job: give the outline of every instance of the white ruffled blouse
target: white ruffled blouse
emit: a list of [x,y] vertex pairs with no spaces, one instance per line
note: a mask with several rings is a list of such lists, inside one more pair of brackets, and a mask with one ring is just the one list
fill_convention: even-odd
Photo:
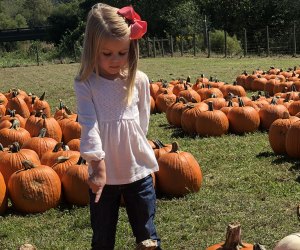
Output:
[[[114,185],[131,183],[145,177],[153,172],[158,171],[158,165],[153,151],[147,140],[146,136],[148,128],[150,113],[150,99],[149,80],[146,74],[138,70],[136,77],[136,82],[134,90],[132,103],[128,106],[124,105],[124,98],[126,94],[126,86],[122,79],[109,80],[93,73],[85,82],[75,80],[74,85],[77,101],[77,111],[80,125],[81,123],[81,136],[80,151],[82,156],[87,162],[96,161],[104,158],[106,165],[107,184]],[[91,163],[88,172],[92,173]]]

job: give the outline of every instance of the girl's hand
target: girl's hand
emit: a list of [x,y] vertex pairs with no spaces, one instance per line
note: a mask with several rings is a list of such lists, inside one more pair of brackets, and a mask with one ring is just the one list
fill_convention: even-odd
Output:
[[101,197],[102,191],[106,183],[106,168],[104,159],[99,161],[93,161],[91,162],[93,171],[92,175],[90,175],[87,182],[92,192],[96,194],[95,201],[95,203],[97,203]]

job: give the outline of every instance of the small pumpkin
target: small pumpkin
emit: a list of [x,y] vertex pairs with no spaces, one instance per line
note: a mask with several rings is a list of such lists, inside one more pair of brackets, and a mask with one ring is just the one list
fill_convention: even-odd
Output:
[[220,110],[214,110],[213,106],[213,102],[208,102],[209,109],[206,111],[199,113],[197,117],[196,118],[196,122],[195,126],[197,134],[201,136],[220,136],[227,133],[228,131],[229,126],[229,122],[227,117],[225,113]]
[[79,205],[80,206],[84,206],[88,204],[89,202],[89,187],[87,183],[88,177],[88,166],[85,161],[82,157],[80,157],[77,163],[70,166],[68,168],[63,175],[61,180],[62,182],[62,186],[64,191],[64,195],[67,201],[71,204]]
[[32,109],[37,111],[42,110],[43,112],[48,118],[51,117],[51,109],[49,104],[45,99],[45,91],[41,96],[40,98],[35,98],[34,101]]
[[47,130],[46,128],[42,128],[40,131],[39,135],[36,137],[32,137],[23,144],[22,147],[23,148],[31,149],[35,151],[38,155],[41,158],[44,153],[51,149],[58,143],[55,139],[48,137],[46,137]]
[[179,147],[177,142],[173,142],[171,152],[161,155],[158,160],[159,168],[160,168],[158,172],[156,172],[157,182],[157,187],[159,191],[168,196],[173,196],[177,197],[186,195],[186,194],[199,191],[202,183],[202,172],[199,164],[192,154],[188,152],[179,151]]
[[[56,159],[54,164],[52,165],[48,165],[53,168],[52,169],[56,171],[56,172],[60,178],[61,179],[66,172],[70,166],[75,165],[78,161],[80,157],[81,156],[77,155],[73,154],[74,155],[66,156],[58,156]],[[61,152],[63,152],[62,150]]]
[[3,145],[5,147],[13,143],[13,142],[17,142],[22,146],[25,142],[31,138],[31,136],[29,132],[25,129],[20,127],[20,124],[18,120],[14,119],[12,120],[12,124],[10,128],[2,128],[0,131],[0,141]]

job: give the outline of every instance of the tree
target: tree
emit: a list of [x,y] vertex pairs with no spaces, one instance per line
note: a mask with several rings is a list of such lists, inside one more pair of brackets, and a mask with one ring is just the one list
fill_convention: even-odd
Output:
[[47,24],[47,19],[49,15],[50,15],[52,11],[53,5],[51,0],[25,0],[23,5],[24,11],[24,15],[26,19],[29,26],[30,27],[32,27],[43,26]]
[[56,5],[53,10],[52,14],[48,17],[47,21],[51,27],[49,30],[50,40],[54,42],[56,45],[59,44],[64,34],[68,32],[70,33],[71,32],[77,28],[81,20],[80,15],[80,11],[79,7],[80,1],[73,1],[70,3],[64,3]]

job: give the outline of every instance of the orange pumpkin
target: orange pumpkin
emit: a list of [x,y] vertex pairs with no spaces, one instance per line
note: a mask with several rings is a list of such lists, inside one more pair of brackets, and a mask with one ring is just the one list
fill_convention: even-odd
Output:
[[46,128],[42,128],[39,135],[36,137],[32,137],[28,140],[22,145],[22,148],[25,148],[34,150],[38,155],[41,158],[44,153],[51,149],[58,143],[55,139],[48,137],[45,136],[47,131],[47,129]]
[[20,124],[18,120],[14,119],[13,121],[12,119],[12,124],[10,128],[2,128],[0,131],[0,141],[3,145],[5,147],[13,143],[14,142],[18,142],[22,147],[23,143],[24,143],[31,138],[30,133],[25,129],[20,127]]
[[49,104],[45,99],[45,91],[40,98],[36,98],[34,99],[33,108],[32,106],[33,110],[39,111],[42,110],[44,114],[48,117],[51,117],[51,109]]
[[14,143],[8,146],[10,147],[6,150],[3,149],[1,145],[0,150],[0,171],[3,175],[6,184],[7,184],[10,177],[15,171],[19,170],[22,166],[21,162],[24,160],[29,160],[36,164],[40,164],[40,160],[36,152],[30,149],[20,149],[20,146],[18,142],[14,142]]
[[8,206],[8,202],[7,189],[3,175],[2,175],[0,171],[0,215],[4,214],[4,213],[6,210]]
[[293,123],[299,120],[300,120],[298,117],[289,115],[288,112],[285,112],[282,118],[280,118],[274,121],[271,125],[268,133],[268,137],[270,145],[275,154],[286,154],[286,149],[285,145],[286,137],[287,132],[291,125]]
[[[70,166],[75,165],[78,161],[80,157],[81,156],[73,154],[69,156],[61,156],[57,157],[54,164],[52,165],[48,165],[57,173],[60,178],[61,179],[66,172]],[[59,151],[62,152],[64,151]]]
[[79,205],[80,206],[84,206],[88,204],[89,202],[89,188],[87,183],[88,177],[88,166],[87,166],[85,161],[80,157],[77,163],[70,166],[68,168],[63,175],[62,179],[61,179],[64,192],[64,195],[67,201],[71,204]]
[[29,161],[22,161],[23,168],[22,169],[12,174],[9,180],[8,185],[8,189],[11,200],[14,208],[18,211],[25,213],[36,213],[43,212],[49,209],[54,208],[59,204],[61,196],[61,182],[57,174],[53,169],[48,166],[42,165],[36,165]]
[[195,126],[197,134],[201,136],[220,136],[227,133],[228,131],[229,126],[229,122],[227,116],[220,110],[214,110],[212,101],[208,103],[209,108],[208,110],[200,113],[198,115],[196,118],[196,122]]
[[159,157],[158,162],[160,168],[158,172],[156,172],[157,182],[157,187],[159,191],[168,196],[183,196],[189,193],[199,191],[202,183],[202,172],[199,164],[192,154],[188,153],[190,152],[179,151],[178,145],[177,141],[172,144],[172,150],[168,153],[164,154]]
[[239,105],[238,107],[234,107],[228,112],[227,116],[229,121],[229,125],[231,132],[238,134],[241,134],[251,132],[258,130],[260,123],[260,119],[259,114],[254,108],[249,106],[245,106],[241,99],[239,99]]

